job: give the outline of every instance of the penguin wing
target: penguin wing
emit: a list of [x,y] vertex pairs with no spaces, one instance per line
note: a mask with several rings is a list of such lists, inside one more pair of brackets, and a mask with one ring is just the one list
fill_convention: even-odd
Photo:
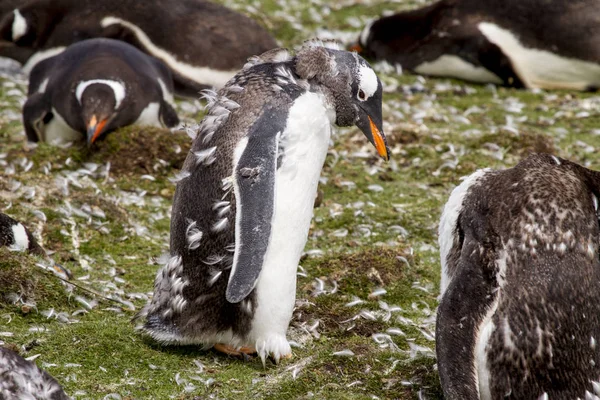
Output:
[[246,298],[254,288],[261,271],[270,240],[272,218],[274,213],[275,191],[279,138],[285,128],[288,111],[287,107],[267,108],[251,128],[248,136],[239,143],[235,153],[241,154],[234,167],[233,186],[236,201],[235,250],[232,268],[226,292],[226,300],[236,304]]
[[44,136],[43,125],[51,119],[52,117],[51,107],[44,93],[35,93],[29,96],[23,108],[23,123],[28,140],[32,142],[44,141]]

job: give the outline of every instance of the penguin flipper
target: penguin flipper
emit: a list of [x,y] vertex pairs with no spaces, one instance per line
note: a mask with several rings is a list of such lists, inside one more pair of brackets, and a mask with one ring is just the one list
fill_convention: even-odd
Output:
[[238,303],[248,296],[252,291],[256,284],[264,263],[271,236],[271,225],[275,203],[275,181],[278,164],[278,151],[280,134],[284,131],[287,117],[287,110],[271,108],[264,111],[251,129],[240,157],[234,168],[233,185],[236,201],[236,207],[235,236],[236,240],[233,264],[226,292],[226,300],[232,303]]
[[23,123],[28,140],[32,142],[44,141],[44,133],[41,125],[49,121],[52,117],[51,109],[43,93],[34,93],[33,95],[29,96],[23,108]]

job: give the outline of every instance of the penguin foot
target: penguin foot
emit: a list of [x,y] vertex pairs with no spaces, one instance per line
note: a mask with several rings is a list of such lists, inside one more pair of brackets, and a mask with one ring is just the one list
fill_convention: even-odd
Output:
[[213,346],[216,351],[232,356],[246,358],[246,356],[254,356],[257,352],[255,348],[249,347],[244,347],[236,348],[230,345],[221,343],[217,343]]
[[256,345],[258,353],[264,365],[267,358],[271,359],[276,365],[282,359],[286,359],[292,357],[291,347],[284,335],[272,334],[266,338],[257,340]]

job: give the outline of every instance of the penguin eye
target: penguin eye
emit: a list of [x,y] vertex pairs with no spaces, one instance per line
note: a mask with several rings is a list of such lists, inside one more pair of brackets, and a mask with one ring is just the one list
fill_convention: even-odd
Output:
[[361,88],[358,93],[358,99],[362,101],[365,101],[366,99],[366,95],[365,93]]

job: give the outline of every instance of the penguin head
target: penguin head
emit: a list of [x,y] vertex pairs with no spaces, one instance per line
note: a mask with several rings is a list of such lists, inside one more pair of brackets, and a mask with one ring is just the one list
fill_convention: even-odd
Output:
[[380,156],[385,159],[389,160],[389,152],[382,126],[383,122],[382,113],[382,85],[376,74],[369,64],[360,56],[354,52],[343,51],[335,48],[311,45],[305,46],[298,51],[296,59],[296,70],[299,76],[310,81],[314,80],[326,88],[334,102],[336,114],[336,125],[341,126],[349,126],[356,125],[376,148]]
[[124,115],[123,110],[125,105],[126,95],[125,86],[121,82],[110,80],[90,80],[79,82],[75,91],[75,95],[80,107],[81,115],[86,132],[88,146],[92,145],[102,136],[120,126],[127,125],[127,121],[123,121]]

